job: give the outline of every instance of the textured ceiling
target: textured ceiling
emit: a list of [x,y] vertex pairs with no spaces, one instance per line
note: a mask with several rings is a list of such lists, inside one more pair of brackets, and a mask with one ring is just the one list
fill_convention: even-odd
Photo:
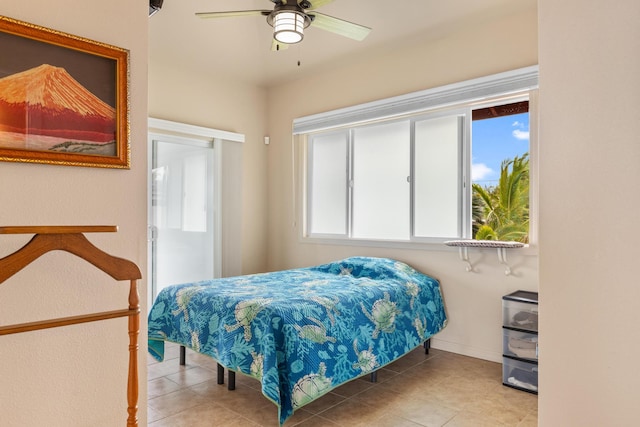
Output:
[[273,3],[269,0],[165,0],[162,9],[149,19],[150,56],[152,65],[178,63],[184,66],[204,68],[254,84],[266,87],[280,84],[291,78],[298,78],[332,64],[373,55],[382,50],[387,51],[414,38],[434,37],[481,20],[490,20],[499,15],[510,13],[517,9],[530,6],[531,0],[336,0],[320,8],[319,12],[370,27],[372,31],[365,40],[358,42],[312,27],[306,28],[304,41],[283,51],[271,52],[272,29],[261,15],[213,19],[202,19],[195,16],[196,12],[262,9],[273,9]]

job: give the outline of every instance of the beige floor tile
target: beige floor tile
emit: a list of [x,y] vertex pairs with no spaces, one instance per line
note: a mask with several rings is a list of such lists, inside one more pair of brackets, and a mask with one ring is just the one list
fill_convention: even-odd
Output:
[[452,418],[449,422],[444,425],[446,427],[506,427],[507,425],[499,421],[485,415],[464,411],[462,411]]
[[[180,347],[178,344],[170,343],[166,343],[165,346],[164,356],[164,360],[177,359],[179,356],[179,351]],[[190,349],[186,349],[187,353],[188,352],[192,351]]]
[[167,375],[166,378],[184,387],[192,386],[212,379],[217,381],[217,374],[207,369],[196,366],[189,369],[185,369],[178,372],[174,374]]
[[385,366],[385,368],[399,373],[403,372],[423,362],[428,359],[433,357],[437,354],[438,350],[430,350],[429,354],[424,354],[424,349],[421,347],[414,350],[408,354],[393,362]]
[[242,408],[242,412],[243,416],[259,425],[267,427],[278,427],[279,423],[278,414],[278,410],[275,404],[265,404],[261,402],[260,404],[250,406]]
[[205,398],[188,389],[184,389],[164,395],[148,399],[148,406],[152,408],[163,417],[167,417],[194,407],[207,402]]
[[215,371],[217,370],[217,362],[212,358],[206,355],[201,354],[194,352],[191,350],[186,350],[186,356],[185,360],[187,365],[192,364],[208,368]]
[[349,397],[361,392],[372,387],[376,386],[376,383],[373,383],[368,380],[357,379],[348,382],[334,389],[332,393],[345,397]]
[[160,419],[164,417],[158,412],[154,409],[148,406],[147,407],[147,419],[148,423],[149,423]]
[[210,380],[188,388],[193,392],[201,396],[206,399],[233,410],[242,410],[241,408],[251,407],[254,408],[270,405],[275,408],[275,405],[264,396],[260,391],[246,387],[239,387],[232,391],[229,391],[226,386],[217,384],[215,380]]
[[148,424],[149,427],[183,427],[206,426],[222,426],[234,425],[259,426],[259,424],[254,424],[249,420],[244,418],[238,413],[219,406],[212,403],[204,403],[170,416]]
[[517,427],[537,427],[538,425],[538,421],[537,412],[535,413],[532,412],[527,415],[520,423],[518,423]]
[[[432,426],[471,427],[534,427],[537,423],[537,396],[503,386],[501,378],[502,372],[500,364],[431,349],[428,356],[421,347],[402,358],[380,369],[377,383],[371,383],[367,375],[343,385],[299,410],[286,422],[284,427],[332,427],[336,426],[359,427],[427,427]],[[167,345],[165,362],[159,363],[152,358],[148,359],[148,415],[149,427],[212,427],[269,427],[278,425],[276,405],[263,396],[259,381],[240,374],[236,376],[236,391],[229,391],[226,385],[217,385],[217,364],[213,359],[187,350],[187,366],[179,366],[179,345]]]
[[400,393],[381,387],[373,387],[355,395],[351,399],[364,404],[388,410],[390,410],[401,401],[406,399],[406,396]]
[[331,392],[302,407],[307,411],[313,414],[319,414],[336,405],[340,403],[346,399],[344,397]]
[[422,396],[402,399],[392,406],[391,412],[399,418],[403,418],[427,427],[438,427],[442,426],[454,417],[458,412],[457,410],[447,406],[438,401],[427,396]]
[[408,395],[414,397],[423,395],[428,396],[434,401],[448,407],[459,411],[464,409],[469,405],[501,386],[500,382],[496,380],[451,376],[447,379],[439,382],[436,386],[427,388],[421,387],[418,392],[413,392]]
[[165,362],[153,364],[148,366],[147,370],[147,374],[148,380],[154,379],[181,372],[185,370],[191,369],[192,367],[181,366],[177,362],[177,360],[175,364],[173,361],[165,361]]
[[236,374],[236,383],[237,387],[249,387],[254,389],[260,391],[262,390],[262,386],[260,382],[256,379],[243,374]]
[[[377,384],[385,382],[397,376],[399,372],[389,369],[385,368],[381,368],[376,371],[376,382],[373,384]],[[371,374],[367,374],[359,378],[360,382],[361,381],[371,382]]]
[[154,379],[148,381],[148,398],[151,398],[163,395],[179,390],[183,387],[171,380],[166,377],[162,377]]
[[372,421],[369,425],[371,427],[424,427],[423,424],[418,423],[402,418],[389,414],[391,415],[386,415],[376,420]]
[[[279,427],[278,411],[276,405],[272,403],[255,408],[246,408],[243,412],[243,416],[261,426],[266,427]],[[292,416],[287,419],[283,427],[292,427],[314,416],[312,413],[308,412],[301,408]]]
[[507,425],[514,426],[518,425],[531,413],[537,409],[537,396],[535,395],[500,385],[498,387],[488,390],[481,398],[477,398],[470,402],[465,408],[465,412],[474,413],[484,419],[490,420]]
[[367,426],[385,414],[381,412],[379,414],[376,409],[376,408],[351,399],[347,399],[341,403],[322,413],[321,416],[341,426]]
[[415,373],[408,372],[400,375],[381,385],[381,388],[391,391],[405,398],[416,397],[427,395],[435,390],[440,390],[440,384],[445,380],[442,378],[435,378]]
[[329,420],[320,416],[313,416],[300,423],[295,425],[295,427],[332,427],[341,426],[340,424],[336,424]]
[[528,412],[534,412],[537,417],[537,411],[538,401],[537,396],[538,395],[504,386],[493,389],[491,393],[486,395],[490,398],[501,402],[506,406],[512,406],[524,409]]

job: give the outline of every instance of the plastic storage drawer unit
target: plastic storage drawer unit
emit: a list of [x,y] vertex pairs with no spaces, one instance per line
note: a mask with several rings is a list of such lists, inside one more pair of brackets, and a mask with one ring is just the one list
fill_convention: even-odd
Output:
[[538,293],[520,290],[502,297],[503,313],[503,384],[507,386],[532,393],[538,394]]

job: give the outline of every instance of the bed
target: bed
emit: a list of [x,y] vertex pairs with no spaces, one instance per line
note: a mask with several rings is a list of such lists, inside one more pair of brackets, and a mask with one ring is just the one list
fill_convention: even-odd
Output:
[[262,393],[277,405],[281,425],[299,408],[352,379],[369,374],[401,357],[424,343],[445,326],[447,321],[439,282],[401,262],[387,258],[354,257],[318,266],[170,286],[161,291],[148,314],[149,352],[159,361],[164,360],[164,342],[176,343],[211,357],[226,369],[253,377],[261,382]]

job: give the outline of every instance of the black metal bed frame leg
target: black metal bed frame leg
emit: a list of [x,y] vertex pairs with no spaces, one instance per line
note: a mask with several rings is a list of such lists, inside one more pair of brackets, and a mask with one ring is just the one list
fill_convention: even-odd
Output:
[[370,381],[374,383],[377,382],[377,370],[372,372],[371,371],[370,377]]
[[[217,384],[224,384],[224,367],[218,363],[217,366]],[[228,372],[228,390],[235,390],[235,372],[230,370]],[[180,345],[180,350],[179,361],[180,365],[186,365],[186,350],[185,346]]]
[[423,346],[425,350],[425,354],[429,354],[430,343],[430,339],[427,339],[423,344]]
[[[230,370],[228,370],[228,390],[235,390],[235,372]],[[218,363],[217,366],[217,384],[224,384],[224,367]]]
[[235,390],[235,372],[230,370],[228,370],[228,390]]
[[217,384],[224,384],[224,368],[222,365],[218,364],[217,365]]

